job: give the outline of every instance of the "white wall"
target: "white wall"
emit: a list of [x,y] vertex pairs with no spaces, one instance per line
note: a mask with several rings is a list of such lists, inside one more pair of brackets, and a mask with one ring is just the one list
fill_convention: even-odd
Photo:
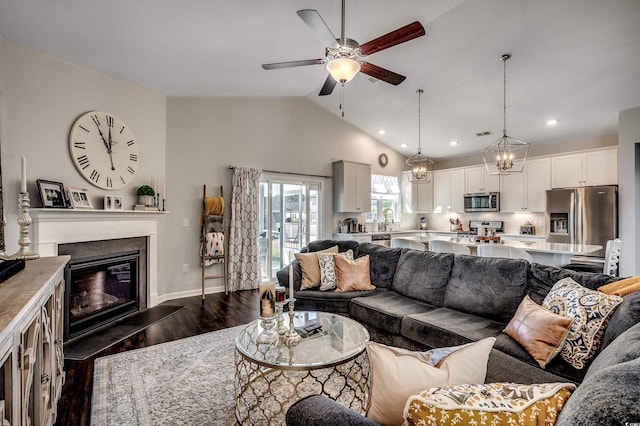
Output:
[[[383,144],[305,98],[168,98],[167,103],[167,205],[171,212],[167,220],[167,238],[171,243],[172,258],[160,275],[166,275],[167,293],[182,291],[184,296],[200,289],[199,248],[199,220],[202,202],[202,184],[208,184],[208,195],[218,195],[218,187],[223,184],[227,217],[231,201],[230,186],[232,176],[228,165],[251,167],[267,170],[331,176],[332,162],[338,160],[349,160],[372,164],[372,172],[399,176],[404,166],[404,157]],[[331,179],[326,179],[324,190],[324,236],[329,238],[333,231]],[[378,166],[377,157],[382,152],[388,153],[389,165],[383,169]],[[221,285],[220,280],[207,281],[207,287],[216,288]],[[182,273],[182,264],[189,264],[189,273]],[[188,221],[189,227],[182,227],[183,219]]]
[[637,233],[640,228],[640,210],[639,206],[640,200],[640,165],[636,160],[636,145],[640,143],[640,106],[632,109],[621,111],[619,115],[619,142],[618,159],[619,181],[619,221],[620,237],[623,242],[620,263],[620,276],[630,276],[640,274],[640,260],[637,255],[640,251],[640,239]]
[[[20,156],[26,155],[28,187],[32,206],[41,206],[35,180],[39,178],[61,182],[66,185],[88,189],[95,207],[102,208],[103,196],[108,193],[125,196],[125,206],[131,207],[135,202],[135,192],[138,186],[156,176],[164,180],[166,148],[166,122],[165,97],[161,95],[114,78],[61,60],[7,40],[0,39],[0,49],[3,59],[4,80],[1,141],[2,163],[2,175],[7,223],[5,229],[7,252],[14,253],[18,247],[17,202],[20,174]],[[68,136],[71,125],[79,115],[92,110],[102,110],[112,113],[130,126],[139,146],[140,167],[132,184],[122,190],[110,192],[91,186],[77,171],[70,157],[68,146]]]

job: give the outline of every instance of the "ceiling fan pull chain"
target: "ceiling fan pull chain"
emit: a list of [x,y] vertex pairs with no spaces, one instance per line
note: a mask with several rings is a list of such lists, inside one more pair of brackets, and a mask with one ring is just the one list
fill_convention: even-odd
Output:
[[341,111],[341,117],[344,118],[344,95],[343,91],[344,87],[344,84],[341,84],[340,89],[340,101],[339,108]]

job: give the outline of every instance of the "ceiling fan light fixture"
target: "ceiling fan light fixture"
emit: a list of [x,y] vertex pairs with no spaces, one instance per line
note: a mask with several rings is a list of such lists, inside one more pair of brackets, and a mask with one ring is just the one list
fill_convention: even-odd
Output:
[[359,63],[353,59],[346,57],[340,57],[330,60],[327,64],[327,70],[336,81],[344,84],[348,82],[355,77],[355,75],[359,72],[361,67]]
[[405,161],[405,163],[408,168],[409,173],[408,177],[410,182],[415,183],[431,183],[433,171],[433,161],[425,155],[421,153],[421,104],[420,99],[423,92],[422,88],[417,90],[418,98],[418,152],[414,155]]
[[488,173],[502,175],[523,172],[527,156],[530,148],[530,144],[511,137],[507,135],[506,124],[506,61],[512,56],[509,54],[503,54],[500,59],[503,63],[503,136],[484,149],[482,153],[484,162]]

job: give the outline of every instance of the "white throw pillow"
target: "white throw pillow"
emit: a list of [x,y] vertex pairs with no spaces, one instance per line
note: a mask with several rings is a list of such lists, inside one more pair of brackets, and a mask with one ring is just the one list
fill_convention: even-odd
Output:
[[429,388],[457,384],[483,384],[486,376],[488,357],[495,341],[494,336],[472,343],[454,347],[436,349],[425,352],[415,352],[371,342],[366,345],[371,368],[371,389],[367,417],[383,425],[401,425],[403,421],[403,410],[408,398],[412,395]]
[[353,250],[350,249],[345,252],[335,253],[326,253],[318,254],[318,258],[320,270],[320,286],[319,290],[323,291],[334,290],[337,286],[337,276],[335,270],[335,265],[334,256],[342,256],[353,261]]

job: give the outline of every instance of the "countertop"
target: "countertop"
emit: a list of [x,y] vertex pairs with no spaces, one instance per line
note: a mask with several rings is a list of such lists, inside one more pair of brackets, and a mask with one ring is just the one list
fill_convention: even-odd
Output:
[[[535,252],[553,254],[572,255],[583,255],[592,253],[602,249],[600,245],[573,244],[563,243],[552,243],[544,241],[518,241],[506,240],[499,243],[503,245],[521,248],[529,252]],[[474,241],[470,238],[465,236],[457,237],[433,237],[407,236],[406,239],[427,243],[432,240],[442,240],[455,242],[470,247],[476,247],[481,244],[488,244]]]
[[[423,233],[432,234],[436,233],[439,234],[448,234],[457,236],[459,232],[437,230],[431,229],[426,230],[414,229],[403,229],[405,230],[382,231],[369,232],[351,233],[334,233],[333,235],[337,237],[342,237],[342,239],[348,239],[349,236],[372,236],[376,235],[389,234],[392,236],[406,234],[419,234]],[[518,234],[496,233],[496,236],[505,237],[515,237],[529,239],[545,239],[545,235],[524,235]]]

